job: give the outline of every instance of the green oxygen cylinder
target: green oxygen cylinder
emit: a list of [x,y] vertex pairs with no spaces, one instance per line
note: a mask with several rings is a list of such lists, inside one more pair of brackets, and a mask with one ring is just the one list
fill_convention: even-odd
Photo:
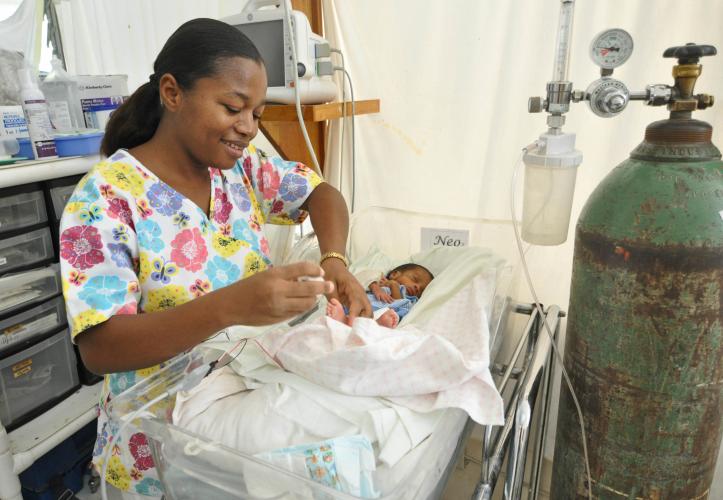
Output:
[[[584,415],[592,483],[592,497],[603,499],[707,499],[721,440],[723,400],[723,342],[721,324],[723,269],[723,164],[720,152],[711,141],[712,126],[691,118],[692,111],[713,105],[713,96],[692,93],[695,82],[701,72],[700,57],[717,53],[712,46],[690,44],[665,50],[664,57],[679,58],[672,72],[676,82],[667,101],[671,118],[648,125],[643,142],[599,184],[586,203],[577,224],[564,362]],[[561,390],[551,489],[551,499],[587,498],[588,488],[578,417],[572,399],[563,383]]]

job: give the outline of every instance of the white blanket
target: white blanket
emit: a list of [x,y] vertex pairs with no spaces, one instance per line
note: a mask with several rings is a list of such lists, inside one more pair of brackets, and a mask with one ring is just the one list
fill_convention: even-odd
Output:
[[425,324],[423,329],[413,325],[402,326],[394,330],[383,327],[370,319],[360,318],[351,327],[327,317],[284,331],[271,332],[259,339],[259,343],[285,369],[318,384],[348,395],[385,397],[398,404],[420,412],[452,407],[463,408],[477,423],[500,425],[503,421],[503,404],[489,372],[489,335],[486,308],[492,298],[493,290],[487,277],[478,276],[439,308]]

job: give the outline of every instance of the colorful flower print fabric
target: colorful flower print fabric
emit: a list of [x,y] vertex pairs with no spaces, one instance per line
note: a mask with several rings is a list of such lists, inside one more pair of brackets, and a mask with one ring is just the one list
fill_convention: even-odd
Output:
[[[240,161],[230,170],[208,169],[211,180],[211,202],[209,207],[200,207],[162,181],[124,149],[94,167],[79,183],[65,208],[60,228],[60,257],[64,296],[73,338],[85,330],[116,315],[159,311],[177,306],[263,270],[270,265],[269,246],[263,230],[264,223],[289,224],[302,222],[306,214],[300,207],[321,180],[313,171],[298,163],[268,157],[250,145]],[[137,434],[110,439],[107,417],[101,410],[95,464],[100,465],[108,445],[112,446],[108,471],[108,481],[119,488],[144,495],[158,495],[161,490],[144,435]],[[106,376],[101,400],[106,403],[113,397],[159,369],[161,365],[147,369]]]

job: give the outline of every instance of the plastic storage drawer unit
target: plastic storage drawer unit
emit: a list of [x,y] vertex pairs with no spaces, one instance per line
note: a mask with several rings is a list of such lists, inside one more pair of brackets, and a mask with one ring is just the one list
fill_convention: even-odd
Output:
[[12,271],[46,262],[50,262],[54,256],[53,248],[50,229],[45,227],[28,233],[24,233],[7,239],[0,240],[0,275]]
[[56,220],[60,220],[64,209],[77,184],[83,176],[78,176],[66,177],[64,178],[51,180],[47,183],[53,215]]
[[0,321],[0,356],[9,351],[16,351],[27,344],[43,335],[56,330],[66,324],[66,316],[63,297],[58,295],[56,298]]
[[59,269],[58,263],[50,266],[10,275],[0,278],[0,317],[3,317],[21,308],[50,299],[61,292]]
[[45,207],[44,196],[43,192],[39,185],[32,184],[18,188],[11,188],[0,191],[0,233],[5,233],[13,230],[32,226],[47,221],[47,215]]
[[5,359],[0,360],[0,420],[7,430],[15,428],[41,413],[60,401],[79,386],[75,359],[69,334],[66,328],[55,335]]

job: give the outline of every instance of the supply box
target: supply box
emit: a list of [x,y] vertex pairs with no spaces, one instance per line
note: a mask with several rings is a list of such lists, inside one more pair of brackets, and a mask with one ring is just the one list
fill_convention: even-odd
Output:
[[78,94],[85,121],[85,127],[103,130],[112,111],[119,107],[128,95],[127,80],[127,75],[78,75]]
[[0,106],[0,136],[7,136],[19,138],[23,137],[28,138],[28,130],[23,111],[21,105],[14,105],[12,106]]

